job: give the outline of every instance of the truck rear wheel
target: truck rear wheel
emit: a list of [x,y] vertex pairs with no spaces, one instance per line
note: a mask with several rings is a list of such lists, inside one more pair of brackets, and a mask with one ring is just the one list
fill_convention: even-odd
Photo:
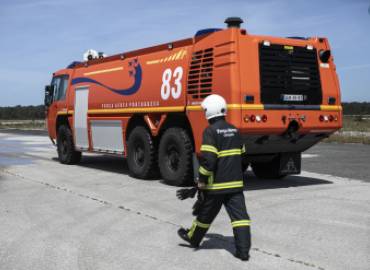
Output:
[[285,174],[281,174],[280,171],[280,162],[279,158],[274,158],[272,161],[268,162],[262,162],[264,163],[258,162],[253,162],[252,165],[252,169],[254,173],[258,178],[271,179],[279,179],[283,178],[287,175]]
[[188,134],[185,129],[179,128],[171,128],[167,129],[161,138],[159,148],[159,156],[158,158],[161,175],[165,182],[171,185],[179,186],[187,184],[193,180],[192,158],[193,152],[193,145],[191,140]]
[[145,127],[141,126],[136,126],[132,131],[129,136],[128,143],[127,162],[129,169],[133,176],[139,178],[143,179],[147,179],[155,175],[156,163],[156,153],[153,138]]
[[69,127],[65,125],[61,125],[58,129],[57,140],[57,147],[58,157],[59,161],[63,164],[76,164],[80,162],[81,158],[81,152],[77,151],[75,151],[75,145],[74,145],[72,133]]

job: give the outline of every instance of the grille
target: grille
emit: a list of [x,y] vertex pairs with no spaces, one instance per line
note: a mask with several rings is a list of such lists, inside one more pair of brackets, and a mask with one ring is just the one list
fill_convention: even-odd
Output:
[[192,59],[188,75],[187,88],[187,94],[191,96],[193,99],[204,98],[212,93],[212,86],[213,64],[213,48],[208,48],[208,49],[197,51],[192,53]]
[[312,105],[321,104],[322,100],[322,94],[320,78],[318,67],[317,52],[315,48],[310,50],[305,47],[293,46],[288,46],[273,44],[266,46],[260,43],[259,48],[260,72],[261,100],[264,104],[308,104]]

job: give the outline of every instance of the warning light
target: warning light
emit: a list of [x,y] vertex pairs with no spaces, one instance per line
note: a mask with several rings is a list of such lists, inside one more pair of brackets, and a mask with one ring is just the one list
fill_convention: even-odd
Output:
[[262,117],[262,121],[265,122],[267,121],[267,115],[263,115]]

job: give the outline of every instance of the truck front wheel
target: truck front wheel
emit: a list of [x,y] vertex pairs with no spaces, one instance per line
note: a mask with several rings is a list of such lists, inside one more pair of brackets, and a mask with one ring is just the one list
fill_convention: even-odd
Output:
[[136,126],[132,131],[129,136],[128,143],[127,162],[129,169],[133,176],[139,178],[143,179],[147,179],[155,175],[156,163],[156,154],[155,149],[154,142],[152,137],[146,128],[142,126]]
[[80,162],[81,158],[81,152],[75,150],[72,133],[69,127],[65,125],[61,125],[58,129],[57,140],[57,147],[58,157],[59,161],[63,164],[76,164]]
[[193,177],[192,161],[193,149],[193,145],[191,140],[188,134],[185,129],[179,128],[171,128],[167,129],[161,138],[159,148],[159,156],[158,158],[161,175],[165,182],[171,185],[175,185],[177,186],[184,185],[191,181]]

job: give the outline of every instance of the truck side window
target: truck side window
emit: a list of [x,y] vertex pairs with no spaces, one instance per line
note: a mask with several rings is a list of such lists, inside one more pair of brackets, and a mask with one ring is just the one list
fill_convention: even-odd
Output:
[[60,85],[61,77],[53,77],[52,81],[51,82],[51,86],[53,86],[54,90],[54,94],[53,99],[54,101],[57,100],[58,90]]
[[54,101],[63,100],[65,99],[66,91],[68,85],[68,81],[69,77],[66,75],[62,76],[54,77],[51,84],[54,85]]

